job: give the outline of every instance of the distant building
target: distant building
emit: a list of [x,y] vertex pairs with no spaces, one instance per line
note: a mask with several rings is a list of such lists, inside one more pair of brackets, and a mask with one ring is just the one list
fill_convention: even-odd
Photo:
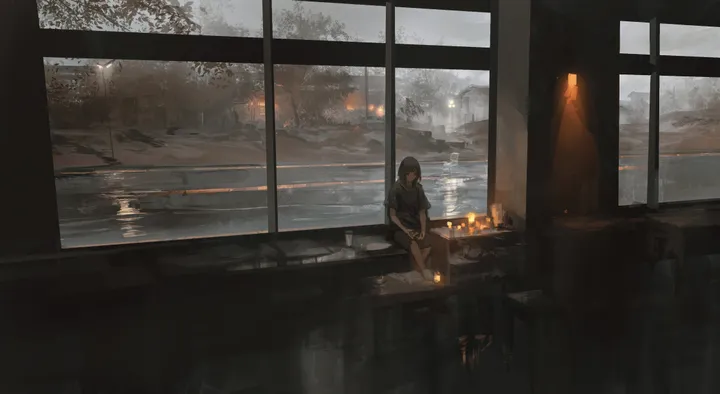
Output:
[[367,75],[367,85],[365,75],[357,75],[352,76],[351,87],[356,90],[349,94],[345,101],[346,110],[354,111],[355,110],[364,110],[367,103],[367,112],[369,117],[382,118],[384,114],[385,86],[385,77],[376,75]]
[[646,92],[639,92],[633,91],[628,95],[629,103],[629,109],[639,114],[644,118],[649,116],[649,106],[650,94]]
[[470,85],[457,94],[454,99],[453,117],[454,123],[458,126],[464,124],[488,119],[489,99],[489,86]]

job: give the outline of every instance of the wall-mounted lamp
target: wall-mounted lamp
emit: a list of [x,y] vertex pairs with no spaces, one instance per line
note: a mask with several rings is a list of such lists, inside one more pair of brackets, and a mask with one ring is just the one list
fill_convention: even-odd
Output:
[[569,73],[568,76],[568,87],[576,87],[577,85],[577,74]]
[[568,101],[575,101],[577,98],[577,74],[569,73],[567,80],[567,88],[565,93],[565,97],[566,97]]

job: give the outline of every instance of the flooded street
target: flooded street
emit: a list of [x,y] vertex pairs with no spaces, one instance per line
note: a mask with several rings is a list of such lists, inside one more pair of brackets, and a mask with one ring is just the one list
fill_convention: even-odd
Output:
[[[105,170],[93,172],[68,172],[56,178],[63,247],[142,242],[263,232],[267,230],[266,175],[265,167],[239,167],[189,168],[164,168],[133,170]],[[278,166],[278,211],[280,231],[378,224],[384,221],[384,168],[382,163],[355,165]],[[423,183],[432,207],[430,212],[431,218],[463,216],[470,212],[484,212],[486,208],[487,184],[487,162],[460,162],[455,167],[437,163],[423,163]],[[699,200],[720,197],[720,183],[712,169],[720,162],[720,156],[713,155],[661,156],[660,201]],[[621,158],[619,202],[623,205],[646,201],[646,157]]]
[[[91,173],[70,173],[56,178],[63,247],[73,247],[107,244],[142,242],[263,232],[267,230],[266,171],[261,167],[235,167],[231,168],[211,168],[102,171]],[[278,167],[278,211],[280,231],[377,224],[384,222],[384,168],[382,163],[361,165],[304,167],[284,166]],[[462,162],[454,166],[433,163],[423,164],[423,184],[432,206],[430,217],[464,216],[469,212],[484,212],[486,208],[487,184],[487,164],[483,162]]]

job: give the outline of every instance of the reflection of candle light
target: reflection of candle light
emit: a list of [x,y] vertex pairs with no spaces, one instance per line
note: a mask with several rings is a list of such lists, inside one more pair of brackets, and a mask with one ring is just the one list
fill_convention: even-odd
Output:
[[441,281],[441,275],[440,273],[436,271],[434,274],[433,281],[435,284],[439,284]]
[[461,223],[461,227],[464,228],[466,227],[466,224],[465,223]]
[[380,106],[378,107],[377,108],[375,112],[378,117],[383,117],[385,113],[385,111],[384,106]]

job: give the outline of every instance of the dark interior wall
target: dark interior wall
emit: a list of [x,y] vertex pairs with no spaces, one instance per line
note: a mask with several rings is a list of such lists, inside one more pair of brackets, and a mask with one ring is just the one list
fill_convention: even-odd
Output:
[[46,104],[44,88],[42,58],[38,51],[37,39],[38,21],[34,1],[18,0],[4,0],[0,14],[0,96],[0,229],[0,256],[28,252],[47,252],[56,250],[59,242],[50,137],[45,108]]
[[[575,2],[563,0],[534,0],[532,7],[530,50],[530,91],[528,161],[528,227],[540,226],[550,217],[567,213],[579,215],[613,211],[617,205],[618,87],[617,61],[619,45],[619,17],[616,9],[601,3],[582,2],[582,7]],[[566,97],[569,72],[577,75],[577,98],[573,101]]]

